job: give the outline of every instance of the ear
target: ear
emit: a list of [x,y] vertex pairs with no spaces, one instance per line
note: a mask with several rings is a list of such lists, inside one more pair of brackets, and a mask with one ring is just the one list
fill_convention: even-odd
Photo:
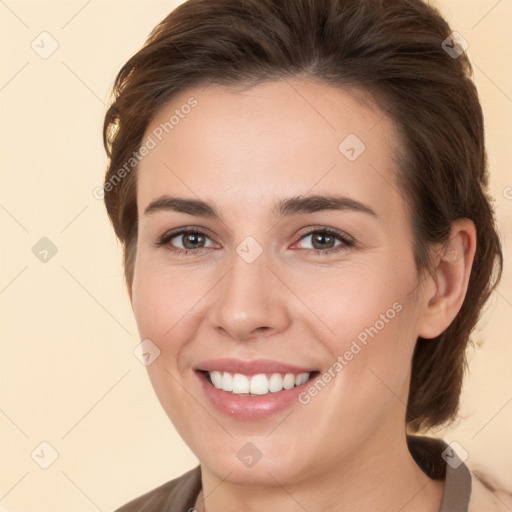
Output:
[[131,282],[126,282],[127,289],[131,307],[133,312],[133,274],[132,277]]
[[441,249],[437,256],[436,267],[433,276],[429,275],[424,287],[424,302],[419,321],[419,327],[418,336],[425,338],[433,338],[440,335],[452,322],[462,306],[467,290],[472,266],[476,249],[476,229],[473,222],[469,219],[464,218],[453,221],[449,240]]

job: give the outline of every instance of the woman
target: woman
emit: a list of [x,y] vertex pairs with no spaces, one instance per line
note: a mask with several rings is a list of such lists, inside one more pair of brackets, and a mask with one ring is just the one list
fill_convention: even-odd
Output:
[[105,118],[104,139],[110,162],[104,184],[106,207],[123,247],[126,280],[151,382],[166,413],[201,463],[197,468],[125,505],[119,511],[376,510],[467,512],[472,487],[463,455],[436,438],[419,435],[452,419],[457,411],[466,345],[479,313],[501,275],[502,255],[488,196],[482,113],[463,43],[436,10],[419,0],[190,0],[181,5],[155,28],[143,48],[124,65],[116,80],[114,101]]

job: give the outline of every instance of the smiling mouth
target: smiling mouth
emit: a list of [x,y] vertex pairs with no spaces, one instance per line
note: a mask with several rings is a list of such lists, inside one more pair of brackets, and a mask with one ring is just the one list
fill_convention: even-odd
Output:
[[261,396],[279,392],[303,385],[318,375],[318,371],[302,373],[263,373],[252,375],[247,375],[240,373],[235,373],[216,371],[200,371],[197,372],[201,374],[206,381],[217,389],[236,395],[251,396]]

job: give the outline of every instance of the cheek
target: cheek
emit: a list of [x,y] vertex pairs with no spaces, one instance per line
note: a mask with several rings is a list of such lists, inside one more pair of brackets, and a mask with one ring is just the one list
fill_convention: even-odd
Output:
[[187,328],[193,320],[196,309],[196,305],[206,294],[211,286],[207,278],[199,272],[192,272],[188,269],[170,268],[158,263],[154,263],[142,255],[135,267],[132,292],[132,299],[133,309],[140,336],[151,339],[162,350],[171,350],[177,348],[175,343],[164,343],[164,340],[181,340],[187,337]]
[[[383,269],[383,265],[378,268],[347,265],[346,269],[327,269],[323,272],[313,272],[292,278],[295,283],[294,291],[298,297],[302,298],[311,313],[307,318],[316,319],[316,324],[328,334],[323,337],[337,354],[344,347],[347,340],[358,339],[363,343],[377,335],[404,327],[404,317],[410,318],[409,312],[411,307],[410,292],[414,285],[414,273],[403,269],[399,278],[393,268]],[[408,313],[404,314],[406,306]]]
[[389,388],[399,394],[406,393],[411,360],[417,335],[416,330],[418,310],[414,296],[411,292],[416,284],[415,266],[410,262],[402,261],[400,266],[393,262],[375,267],[358,267],[346,268],[336,273],[331,271],[298,279],[297,296],[304,297],[309,309],[316,315],[308,315],[310,331],[315,331],[315,336],[325,347],[331,358],[324,369],[336,376],[334,385],[344,400],[354,397],[367,401],[377,400]]
[[197,322],[194,306],[208,289],[206,282],[200,290],[201,282],[198,276],[185,270],[167,268],[141,254],[134,269],[132,300],[134,314],[141,339],[149,339],[160,349],[160,356],[146,368],[152,385],[159,401],[173,423],[187,442],[191,440],[188,433],[191,429],[189,424],[191,412],[190,397],[182,383],[185,366],[179,363],[183,360],[182,354],[189,340],[193,339]]

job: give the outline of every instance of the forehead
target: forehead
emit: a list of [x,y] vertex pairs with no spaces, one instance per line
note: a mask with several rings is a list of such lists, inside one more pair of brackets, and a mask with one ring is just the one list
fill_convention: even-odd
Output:
[[152,147],[139,164],[137,178],[139,211],[161,194],[196,196],[216,202],[228,201],[232,204],[242,203],[248,208],[261,208],[284,195],[302,195],[311,191],[317,193],[337,191],[372,203],[378,207],[387,209],[397,198],[395,153],[399,145],[393,123],[368,95],[356,90],[344,90],[323,84],[289,80],[263,83],[245,90],[227,89],[221,86],[196,87],[183,91],[162,107],[150,122],[143,139]]

